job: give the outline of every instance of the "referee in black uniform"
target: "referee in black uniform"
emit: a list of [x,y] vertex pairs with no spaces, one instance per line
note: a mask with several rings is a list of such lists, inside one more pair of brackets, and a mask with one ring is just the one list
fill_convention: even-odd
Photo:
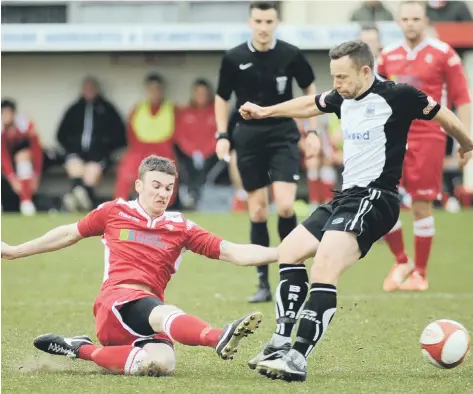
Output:
[[[216,152],[220,159],[228,159],[230,147],[228,131],[228,101],[234,91],[237,98],[237,108],[248,101],[264,106],[273,105],[293,98],[292,83],[294,78],[305,94],[315,94],[314,73],[309,63],[298,48],[286,42],[274,38],[274,32],[278,23],[278,10],[274,2],[253,2],[250,6],[250,18],[249,25],[252,30],[252,39],[226,52],[222,60],[215,104],[216,119],[218,131]],[[237,162],[244,188],[248,194],[248,206],[251,223],[251,243],[269,247],[269,235],[267,227],[268,209],[268,186],[272,184],[274,200],[279,216],[278,230],[281,241],[296,227],[297,222],[293,207],[295,200],[299,175],[299,165],[300,155],[298,145],[300,135],[294,120],[290,118],[263,119],[246,121],[240,117],[232,135],[232,143],[237,153]],[[260,266],[258,270],[259,284],[257,292],[248,300],[251,302],[270,302],[272,298],[268,277],[268,266]],[[313,151],[318,150],[320,142],[313,132],[311,138]],[[293,267],[281,267],[282,276],[292,275]],[[290,289],[279,286],[276,296],[281,292],[286,293]],[[310,129],[315,131],[315,119],[311,119]]]

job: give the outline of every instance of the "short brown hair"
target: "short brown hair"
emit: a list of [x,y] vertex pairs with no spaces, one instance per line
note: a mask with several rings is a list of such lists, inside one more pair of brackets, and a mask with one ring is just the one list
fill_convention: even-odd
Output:
[[139,179],[143,179],[144,175],[148,172],[155,171],[160,172],[177,177],[177,169],[173,161],[166,158],[155,155],[152,155],[147,157],[141,162],[138,173]]
[[350,41],[347,41],[340,44],[333,48],[329,52],[329,56],[331,60],[336,60],[341,58],[347,55],[359,69],[364,66],[370,67],[370,69],[374,69],[374,56],[371,50],[367,44],[359,40],[354,40]]
[[249,8],[250,12],[254,9],[259,9],[263,11],[274,9],[279,15],[279,9],[278,4],[280,2],[272,1],[252,1]]

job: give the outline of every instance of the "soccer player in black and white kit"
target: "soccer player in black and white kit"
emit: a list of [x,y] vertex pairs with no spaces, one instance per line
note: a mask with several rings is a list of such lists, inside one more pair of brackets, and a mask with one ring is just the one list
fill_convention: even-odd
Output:
[[[274,2],[252,2],[250,6],[250,16],[249,25],[252,30],[252,39],[226,52],[222,59],[215,105],[216,122],[218,130],[216,152],[220,159],[229,158],[230,146],[228,131],[228,101],[234,91],[237,99],[237,108],[248,101],[267,106],[293,99],[292,83],[294,78],[305,94],[315,94],[314,73],[309,63],[298,48],[284,41],[275,39],[274,32],[278,22],[278,12]],[[297,225],[293,206],[295,201],[299,174],[300,153],[298,146],[300,134],[293,118],[283,116],[278,118],[251,120],[239,119],[232,136],[232,142],[236,152],[238,167],[244,188],[248,194],[247,200],[251,224],[251,243],[269,247],[269,235],[267,226],[268,210],[268,186],[272,185],[274,200],[279,217],[278,226],[280,240],[284,239]],[[281,268],[281,285],[276,292],[276,298],[289,292],[285,279],[296,275],[300,280],[299,284],[307,294],[308,282],[307,273],[300,275],[306,269],[302,266],[294,267],[286,266]],[[271,301],[272,297],[268,277],[268,266],[262,266],[258,269],[259,283],[258,290],[248,301],[259,302]],[[316,155],[320,145],[317,135],[312,133],[306,141],[307,155]],[[309,129],[316,131],[315,119],[310,119]]]
[[[330,50],[330,67],[335,89],[318,95],[297,98],[284,103],[268,107],[261,107],[253,103],[246,103],[239,109],[244,119],[259,119],[284,116],[300,118],[317,116],[326,113],[334,113],[340,118],[344,139],[344,161],[343,186],[330,203],[321,206],[308,218],[284,239],[279,248],[279,264],[293,264],[315,256],[311,271],[311,283],[310,294],[304,306],[299,303],[300,320],[295,343],[288,337],[286,346],[272,342],[248,364],[269,377],[293,381],[306,379],[306,360],[327,329],[335,313],[337,304],[337,283],[341,274],[359,259],[366,255],[374,242],[390,231],[398,219],[400,207],[397,190],[401,175],[409,127],[414,119],[433,120],[439,122],[447,133],[459,142],[459,156],[466,159],[470,157],[473,149],[473,141],[468,135],[466,128],[452,112],[410,85],[378,80],[373,73],[374,57],[367,44],[360,41],[348,41]],[[290,304],[296,302],[298,293],[294,291],[288,298],[278,300],[279,314],[285,314]]]

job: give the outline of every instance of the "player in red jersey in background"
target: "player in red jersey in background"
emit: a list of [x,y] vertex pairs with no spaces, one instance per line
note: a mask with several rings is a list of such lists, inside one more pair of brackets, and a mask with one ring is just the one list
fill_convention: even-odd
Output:
[[178,213],[164,212],[172,195],[177,173],[176,168],[170,160],[152,155],[143,161],[139,169],[139,177],[135,184],[138,197],[135,201],[116,200],[104,203],[77,223],[61,226],[32,241],[16,246],[11,246],[2,242],[1,258],[12,259],[58,250],[74,244],[86,237],[101,236],[105,249],[105,272],[103,285],[94,305],[97,338],[103,347],[95,346],[87,336],[64,337],[51,334],[42,335],[35,339],[34,344],[39,349],[55,355],[65,355],[91,361],[113,372],[127,374],[167,375],[174,371],[175,363],[173,340],[185,345],[213,347],[222,359],[232,359],[241,338],[255,331],[263,316],[258,312],[251,313],[227,325],[222,329],[212,328],[209,324],[194,316],[187,314],[178,308],[164,303],[164,291],[173,274],[177,271],[186,249],[213,259],[219,259],[239,265],[260,265],[277,261],[277,249],[254,245],[243,245],[230,243],[204,230]]
[[[442,190],[442,182],[443,164],[446,146],[446,134],[437,123],[415,120],[410,128],[403,172],[403,185],[412,198],[412,209],[414,217],[415,255],[413,264],[406,253],[403,241],[401,221],[397,222],[385,239],[396,259],[396,263],[385,280],[383,287],[385,291],[402,290],[422,291],[428,288],[426,269],[435,232],[433,212],[433,201],[437,199]],[[459,118],[469,131],[471,126],[470,113],[470,99],[465,74],[459,56],[449,45],[436,39],[428,37],[428,22],[423,3],[419,1],[405,1],[399,7],[399,22],[406,40],[402,43],[385,48],[381,53],[378,64],[378,73],[382,76],[400,83],[407,83],[423,91],[432,98],[432,108],[438,102],[454,104]],[[444,97],[445,84],[447,96]]]
[[34,215],[36,211],[32,198],[38,187],[43,164],[43,154],[41,144],[34,125],[29,119],[24,116],[17,114],[15,101],[7,100],[2,100],[1,105],[2,130],[1,139],[1,167],[2,173],[7,179],[15,193],[19,196],[21,213],[29,216]]

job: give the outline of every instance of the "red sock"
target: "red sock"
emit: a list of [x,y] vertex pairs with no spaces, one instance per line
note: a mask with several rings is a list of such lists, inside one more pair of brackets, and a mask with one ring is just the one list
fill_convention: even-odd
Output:
[[25,179],[20,179],[21,187],[21,191],[19,197],[21,202],[22,201],[27,201],[27,200],[31,201],[32,199],[31,182],[31,178],[27,178]]
[[394,256],[398,264],[404,264],[408,262],[408,257],[405,251],[403,239],[402,226],[401,222],[399,219],[398,221],[390,232],[386,234],[384,238],[387,243],[389,248]]
[[309,202],[317,204],[322,201],[321,200],[321,194],[320,190],[321,186],[320,182],[318,179],[314,180],[308,179],[308,186],[309,198]]
[[86,344],[81,346],[78,353],[80,359],[92,361],[98,365],[114,373],[125,374],[133,374],[138,369],[139,365],[136,361],[142,360],[146,355],[146,351],[140,348],[129,345],[121,346],[99,347],[95,345],[90,345]]
[[332,200],[333,198],[333,192],[330,190],[334,189],[334,184],[330,183],[322,182],[322,183],[321,187],[322,191],[323,202],[328,202]]
[[431,216],[426,218],[414,221],[415,249],[415,269],[418,273],[424,277],[426,276],[426,267],[427,267],[432,245],[433,239],[435,232],[434,222],[434,218]]
[[212,328],[209,324],[194,316],[186,314],[182,312],[175,312],[168,317],[164,325],[164,331],[177,342],[190,346],[206,346],[215,348],[221,335],[223,330]]

